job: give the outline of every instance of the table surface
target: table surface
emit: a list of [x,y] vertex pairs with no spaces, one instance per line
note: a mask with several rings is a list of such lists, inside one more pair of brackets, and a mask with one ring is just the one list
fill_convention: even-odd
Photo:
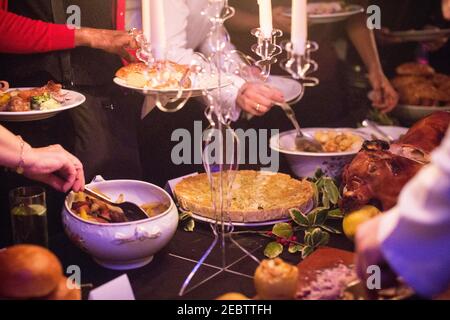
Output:
[[[177,299],[187,299],[191,300],[204,299],[214,299],[225,293],[232,292],[238,292],[250,297],[255,295],[252,276],[257,268],[258,264],[230,241],[226,244],[226,264],[229,271],[221,273],[211,280],[180,297],[178,293],[184,281],[202,255],[213,241],[213,235],[208,224],[197,223],[194,232],[186,232],[180,227],[169,245],[155,256],[153,261],[143,268],[127,271],[115,271],[103,268],[93,261],[91,257],[73,245],[67,237],[63,234],[50,239],[50,248],[61,260],[65,268],[71,265],[78,265],[81,270],[81,279],[83,284],[91,284],[95,288],[126,273],[129,278],[136,297],[140,300]],[[196,284],[218,272],[223,264],[221,250],[218,246],[209,256],[192,281],[192,285]],[[257,234],[233,236],[236,241],[260,260],[264,259],[264,247],[270,240]],[[332,235],[329,246],[351,251],[353,247],[352,243],[342,235]],[[284,253],[281,258],[293,264],[298,264],[301,260],[300,253],[294,254]]]

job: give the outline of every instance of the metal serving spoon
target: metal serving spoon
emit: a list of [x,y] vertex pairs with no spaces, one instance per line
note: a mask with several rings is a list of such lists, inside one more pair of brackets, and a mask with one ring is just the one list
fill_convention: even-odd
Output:
[[302,132],[300,125],[296,118],[295,113],[291,107],[288,103],[284,102],[285,103],[276,103],[277,106],[281,107],[294,126],[297,132],[295,139],[295,143],[297,151],[312,152],[324,152],[322,145],[318,141],[312,137]]
[[92,197],[102,201],[111,206],[120,208],[123,212],[126,218],[130,221],[135,221],[142,220],[150,218],[145,211],[135,203],[129,202],[117,203],[112,201],[100,194],[88,188],[84,188],[84,193]]
[[395,139],[382,130],[376,123],[370,120],[367,119],[363,121],[362,124],[365,128],[368,128],[373,130],[381,136],[382,138],[390,143],[394,142]]

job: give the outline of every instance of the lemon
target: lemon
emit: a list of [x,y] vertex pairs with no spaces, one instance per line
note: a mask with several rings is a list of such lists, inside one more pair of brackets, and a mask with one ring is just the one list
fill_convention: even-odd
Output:
[[349,239],[353,240],[357,231],[357,228],[366,221],[370,220],[380,214],[382,214],[380,210],[374,206],[366,205],[360,209],[350,213],[345,216],[343,220],[343,229],[344,233]]

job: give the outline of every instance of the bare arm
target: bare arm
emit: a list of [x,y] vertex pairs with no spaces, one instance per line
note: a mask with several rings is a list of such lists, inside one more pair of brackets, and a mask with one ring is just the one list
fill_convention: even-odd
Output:
[[0,165],[8,168],[15,169],[19,167],[23,170],[23,174],[28,178],[45,183],[62,192],[66,192],[71,189],[78,191],[84,188],[84,174],[83,167],[80,161],[60,146],[51,146],[44,148],[33,148],[19,137],[14,135],[4,127],[0,126]]
[[382,68],[376,43],[373,31],[368,28],[366,24],[366,18],[365,14],[359,14],[349,19],[347,23],[347,32],[352,42],[357,50],[367,69],[369,74],[369,80],[375,93],[372,96],[373,106],[384,112],[389,112],[398,104],[398,95],[386,77]]

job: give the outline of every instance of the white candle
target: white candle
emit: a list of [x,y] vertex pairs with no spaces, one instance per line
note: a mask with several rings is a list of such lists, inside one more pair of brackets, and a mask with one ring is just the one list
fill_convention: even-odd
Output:
[[307,0],[292,0],[292,21],[291,40],[293,47],[294,53],[297,54],[304,55],[306,48],[306,44],[308,36],[307,8]]
[[151,46],[153,55],[156,60],[164,60],[167,44],[165,20],[164,5],[163,0],[142,0],[142,19],[143,31],[146,39],[150,41]]
[[265,39],[271,38],[272,36],[273,29],[272,12],[272,4],[271,0],[258,0],[259,8],[260,29]]
[[146,40],[150,42],[151,32],[150,12],[150,0],[142,0],[141,6],[142,12],[142,30]]

